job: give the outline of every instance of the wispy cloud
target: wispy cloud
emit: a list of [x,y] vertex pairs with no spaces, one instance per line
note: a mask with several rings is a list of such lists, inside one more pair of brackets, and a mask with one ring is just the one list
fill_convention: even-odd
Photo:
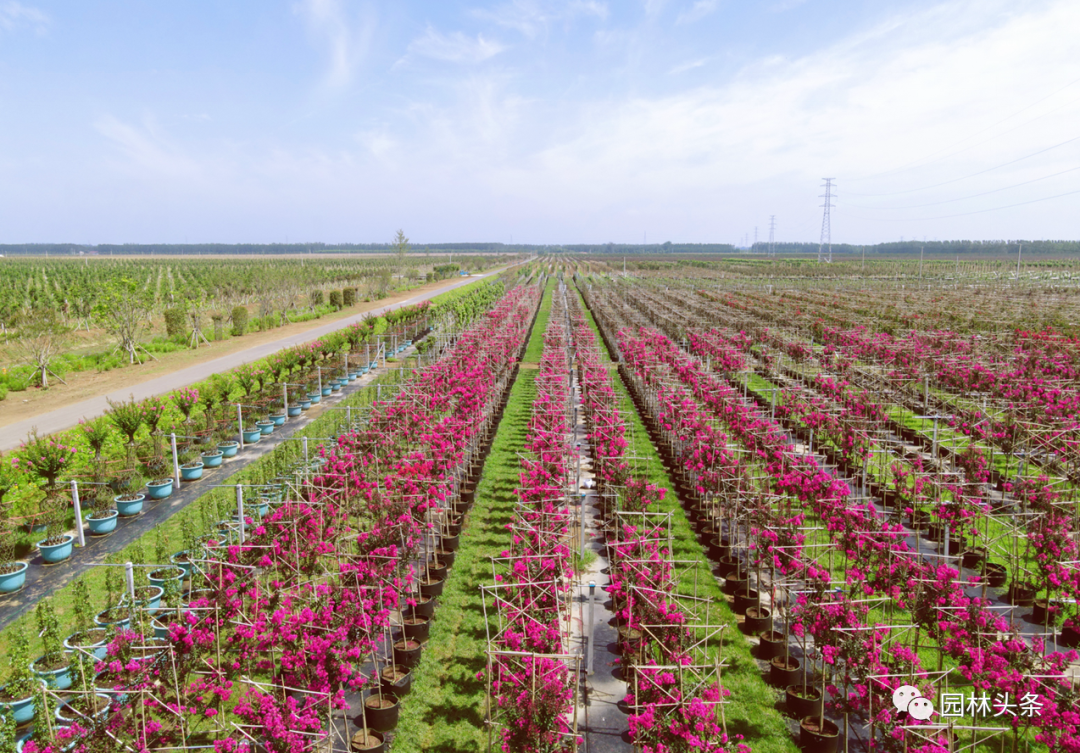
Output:
[[166,138],[153,118],[148,117],[138,126],[123,121],[111,115],[104,115],[93,123],[95,129],[115,146],[128,160],[128,166],[137,168],[139,172],[152,174],[156,176],[175,178],[196,178],[203,172],[199,164]]
[[16,0],[0,3],[0,31],[12,31],[21,27],[30,27],[40,34],[45,32],[51,21],[50,17],[42,11],[36,8],[24,5]]
[[674,67],[669,70],[669,74],[675,75],[704,66],[708,62],[708,58],[703,58],[685,62]]
[[362,5],[359,13],[350,16],[342,0],[304,0],[295,8],[305,17],[310,31],[319,41],[328,56],[328,67],[322,84],[328,89],[342,89],[350,84],[357,70],[369,51],[377,24],[374,11],[369,4]]
[[539,0],[515,0],[491,8],[475,9],[471,12],[474,17],[492,22],[502,27],[514,30],[530,38],[540,36],[554,23],[570,21],[576,17],[587,16],[603,19],[608,17],[609,11],[607,3],[596,0],[559,0],[559,2],[543,2]]
[[775,4],[769,8],[772,12],[781,13],[795,8],[805,4],[808,0],[780,0],[782,1]]
[[504,51],[506,47],[498,41],[486,39],[479,33],[474,39],[460,32],[444,34],[429,26],[423,35],[413,40],[408,46],[408,55],[415,55],[450,62],[470,64],[480,63]]
[[680,12],[676,19],[676,24],[683,24],[695,22],[709,15],[715,11],[719,4],[719,0],[695,0],[692,5]]

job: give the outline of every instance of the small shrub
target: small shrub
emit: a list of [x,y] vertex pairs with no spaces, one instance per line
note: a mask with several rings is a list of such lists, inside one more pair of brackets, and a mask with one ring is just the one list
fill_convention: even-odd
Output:
[[354,305],[356,301],[356,288],[345,288],[342,292],[342,296],[343,306],[350,307]]
[[310,304],[313,306],[321,306],[324,302],[324,293],[320,290],[315,290],[310,293]]
[[171,338],[183,336],[185,332],[186,317],[184,312],[178,308],[170,308],[165,310],[164,314],[167,337]]
[[232,321],[232,327],[231,334],[234,336],[242,336],[246,330],[248,318],[248,313],[246,308],[242,306],[237,306],[232,311],[231,317]]
[[341,291],[335,290],[330,292],[329,301],[330,305],[336,309],[340,309],[343,303],[342,299],[342,295]]

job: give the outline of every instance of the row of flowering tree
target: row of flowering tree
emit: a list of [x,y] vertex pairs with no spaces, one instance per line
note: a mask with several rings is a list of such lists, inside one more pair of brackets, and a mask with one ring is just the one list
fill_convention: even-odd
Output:
[[218,751],[308,752],[345,737],[357,749],[380,750],[395,722],[404,678],[421,657],[425,628],[448,565],[437,554],[453,555],[462,478],[508,384],[540,297],[535,284],[515,287],[433,364],[414,373],[404,385],[307,462],[301,461],[276,485],[263,510],[256,508],[232,529],[205,538],[177,582],[191,581],[168,610],[135,601],[129,619],[110,627],[113,637],[101,650],[84,656],[91,668],[72,681],[81,701],[52,722],[53,698],[37,698],[33,737],[23,749],[88,752],[211,746]]
[[[1039,642],[1032,647],[1011,630],[1006,620],[988,616],[985,599],[968,596],[955,568],[933,566],[907,553],[904,530],[880,518],[871,506],[852,502],[849,489],[810,457],[794,452],[779,426],[740,396],[736,388],[704,370],[702,363],[683,354],[660,332],[619,333],[620,350],[644,375],[658,370],[658,360],[669,365],[702,405],[709,406],[737,440],[754,453],[772,477],[774,490],[797,500],[829,527],[836,547],[849,554],[859,552],[859,566],[847,568],[848,586],[859,591],[887,596],[910,609],[917,623],[938,635],[941,646],[978,688],[1003,687],[1015,698],[1027,697],[1040,705],[1041,717],[1015,720],[1016,726],[1035,731],[1036,738],[1060,750],[1072,744],[1068,724],[1073,712],[1071,700],[1060,684],[1061,670],[1069,657],[1060,653],[1043,656]],[[833,663],[838,656],[873,656],[872,650],[850,652],[837,645],[838,637],[865,633],[863,648],[880,643],[889,630],[857,625],[858,608],[835,607],[833,617],[842,616],[841,623],[825,619],[828,629],[815,631],[824,662]],[[872,664],[857,675],[856,689],[873,686],[865,680],[879,676]],[[773,553],[781,565],[789,562],[790,547],[777,548]],[[980,635],[989,629],[1004,637],[993,640]],[[844,678],[850,680],[851,658],[847,658]],[[864,712],[870,708],[869,692],[864,692]],[[828,603],[832,600],[810,600],[810,604]],[[888,707],[878,699],[874,709]],[[812,560],[803,567],[811,575]]]

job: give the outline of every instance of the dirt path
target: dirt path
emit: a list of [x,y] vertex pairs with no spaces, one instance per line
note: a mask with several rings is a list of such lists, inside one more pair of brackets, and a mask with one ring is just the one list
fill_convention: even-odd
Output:
[[162,355],[159,362],[102,373],[85,372],[71,375],[68,386],[43,391],[35,390],[35,394],[12,392],[0,405],[0,451],[18,446],[34,426],[43,434],[61,431],[77,424],[80,419],[96,417],[108,408],[107,400],[142,399],[171,391],[266,356],[281,349],[312,340],[361,320],[369,311],[377,314],[432,298],[439,294],[501,272],[504,268],[450,282],[431,283],[382,301],[361,305],[334,317],[297,324],[213,344],[197,351],[184,351]]

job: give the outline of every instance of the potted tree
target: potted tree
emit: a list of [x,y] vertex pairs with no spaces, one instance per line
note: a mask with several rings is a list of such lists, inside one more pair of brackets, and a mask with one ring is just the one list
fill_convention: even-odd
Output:
[[109,481],[109,486],[116,494],[112,500],[120,516],[125,517],[132,517],[142,512],[146,495],[141,492],[142,482],[142,476],[133,468],[120,471]]
[[118,510],[110,504],[110,497],[106,490],[99,486],[89,486],[87,490],[85,499],[89,504],[89,511],[86,516],[86,520],[89,527],[91,535],[100,536],[106,535],[115,531],[119,515]]
[[70,661],[63,649],[63,643],[60,632],[59,624],[50,596],[38,603],[35,616],[44,651],[43,655],[33,662],[33,668],[38,677],[46,682],[51,688],[62,690],[71,687]]
[[44,684],[38,679],[31,668],[30,645],[25,629],[19,622],[13,626],[7,657],[9,669],[6,685],[0,686],[0,705],[11,717],[17,725],[25,724],[33,718],[36,689]]
[[108,641],[108,630],[94,624],[89,587],[84,577],[80,577],[73,583],[73,612],[75,632],[65,639],[63,645],[65,650],[75,655],[86,655],[97,661],[105,659]]
[[71,462],[77,453],[76,449],[53,437],[40,437],[35,429],[29,434],[22,453],[22,458],[29,470],[41,480],[46,497],[45,502],[47,537],[38,542],[38,548],[45,562],[51,564],[63,561],[72,555],[74,537],[65,533],[65,516],[68,500],[57,483],[59,476],[72,466]]
[[15,522],[12,518],[11,502],[5,500],[5,495],[17,484],[17,475],[14,467],[0,454],[0,594],[12,593],[22,588],[26,578],[27,563],[14,559],[18,538]]
[[135,460],[135,437],[143,423],[143,411],[140,405],[132,399],[127,402],[114,402],[107,399],[110,409],[106,414],[113,423],[127,438],[126,446],[128,466],[133,465]]

